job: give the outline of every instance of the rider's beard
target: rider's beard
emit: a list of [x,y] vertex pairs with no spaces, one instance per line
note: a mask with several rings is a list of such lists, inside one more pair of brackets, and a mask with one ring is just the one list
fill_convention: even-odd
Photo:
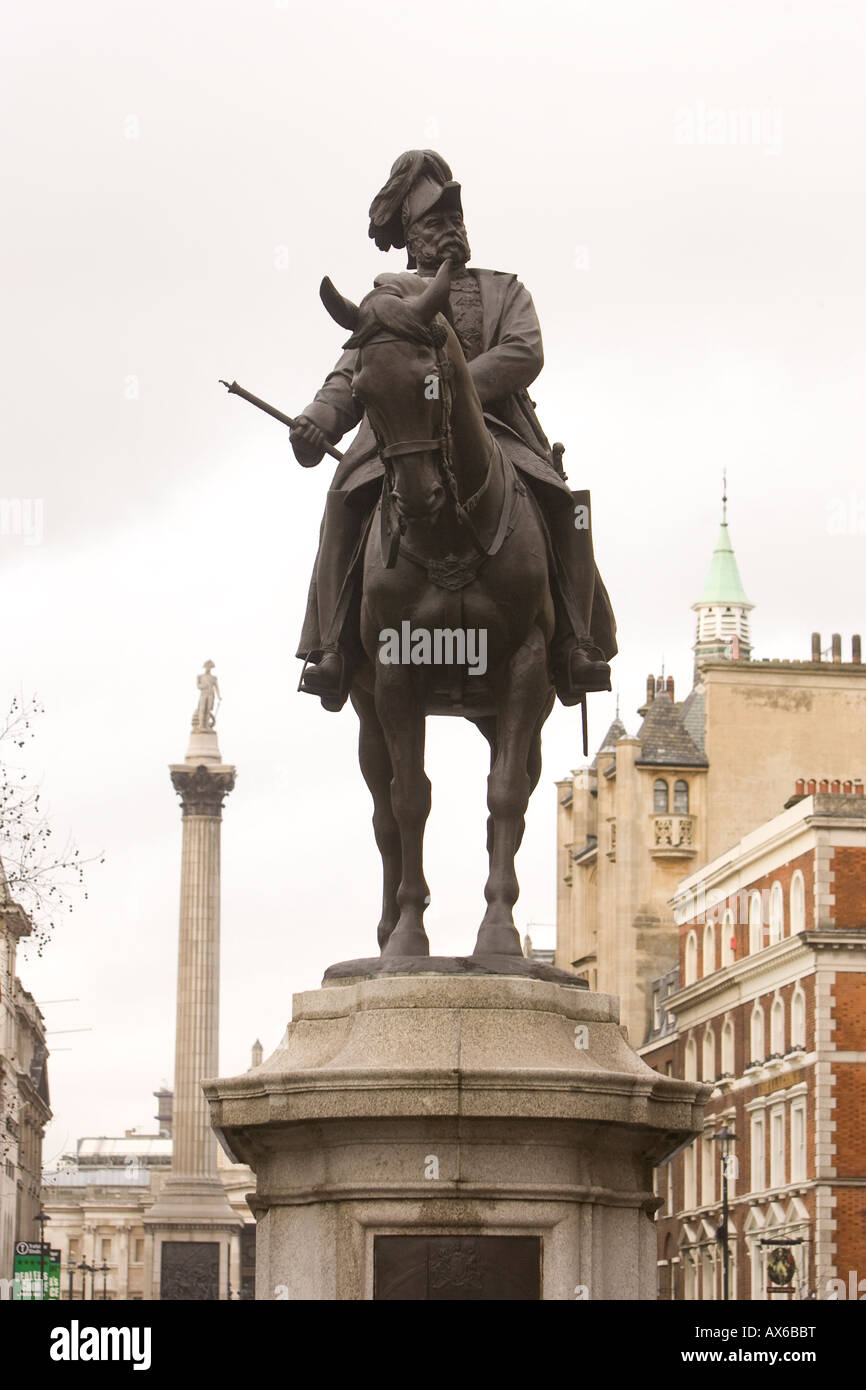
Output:
[[465,265],[472,255],[465,230],[451,227],[438,232],[434,237],[414,236],[407,241],[407,249],[416,261],[419,269],[435,272],[446,258],[456,265]]

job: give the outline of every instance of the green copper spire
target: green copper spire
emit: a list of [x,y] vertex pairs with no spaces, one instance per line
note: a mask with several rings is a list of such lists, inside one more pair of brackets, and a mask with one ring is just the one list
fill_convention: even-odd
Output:
[[733,549],[728,532],[726,510],[727,503],[726,484],[726,474],[723,475],[722,519],[719,537],[712,559],[704,588],[697,603],[701,604],[730,605],[743,605],[752,607],[744,591]]

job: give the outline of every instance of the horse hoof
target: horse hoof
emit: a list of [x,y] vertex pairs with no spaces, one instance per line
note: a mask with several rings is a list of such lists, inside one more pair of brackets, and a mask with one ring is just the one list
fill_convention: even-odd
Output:
[[424,930],[402,929],[398,927],[393,931],[381,952],[382,957],[429,957],[430,953],[429,941]]
[[377,930],[377,942],[380,949],[380,954],[384,951],[392,935],[396,928],[396,921],[380,921]]
[[519,935],[516,928],[512,925],[481,925],[473,954],[473,956],[501,955],[522,956],[523,954]]

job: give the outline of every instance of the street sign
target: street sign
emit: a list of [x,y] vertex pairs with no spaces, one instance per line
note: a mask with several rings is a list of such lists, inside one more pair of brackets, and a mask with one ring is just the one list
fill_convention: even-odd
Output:
[[18,1299],[27,1301],[60,1300],[60,1251],[52,1248],[48,1242],[37,1242],[19,1241],[15,1246],[13,1277],[18,1284]]

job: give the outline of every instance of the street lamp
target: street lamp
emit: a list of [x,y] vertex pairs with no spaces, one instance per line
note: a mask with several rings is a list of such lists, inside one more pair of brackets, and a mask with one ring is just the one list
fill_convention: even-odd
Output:
[[69,1280],[68,1297],[68,1301],[71,1302],[74,1300],[74,1285],[73,1287],[74,1272],[76,1267],[71,1260],[68,1264],[68,1274]]
[[[732,1163],[736,1166],[736,1157],[729,1153],[729,1145],[737,1139],[737,1135],[725,1125],[711,1138],[721,1143],[722,1195],[722,1223],[716,1234],[722,1245],[723,1265],[723,1301],[729,1301],[728,1193],[728,1178]],[[735,1176],[736,1169],[734,1165],[733,1172]]]
[[44,1300],[45,1296],[45,1279],[44,1256],[45,1251],[44,1232],[45,1225],[50,1222],[51,1218],[47,1216],[43,1208],[41,1206],[39,1212],[35,1219],[35,1223],[40,1227],[40,1298]]
[[86,1260],[82,1260],[79,1265],[79,1268],[82,1272],[82,1300],[87,1300],[87,1274],[91,1273],[91,1299],[93,1291],[93,1277],[94,1269]]
[[104,1259],[102,1264],[99,1268],[99,1272],[101,1272],[103,1276],[103,1290],[102,1301],[107,1301],[107,1276],[110,1268]]

